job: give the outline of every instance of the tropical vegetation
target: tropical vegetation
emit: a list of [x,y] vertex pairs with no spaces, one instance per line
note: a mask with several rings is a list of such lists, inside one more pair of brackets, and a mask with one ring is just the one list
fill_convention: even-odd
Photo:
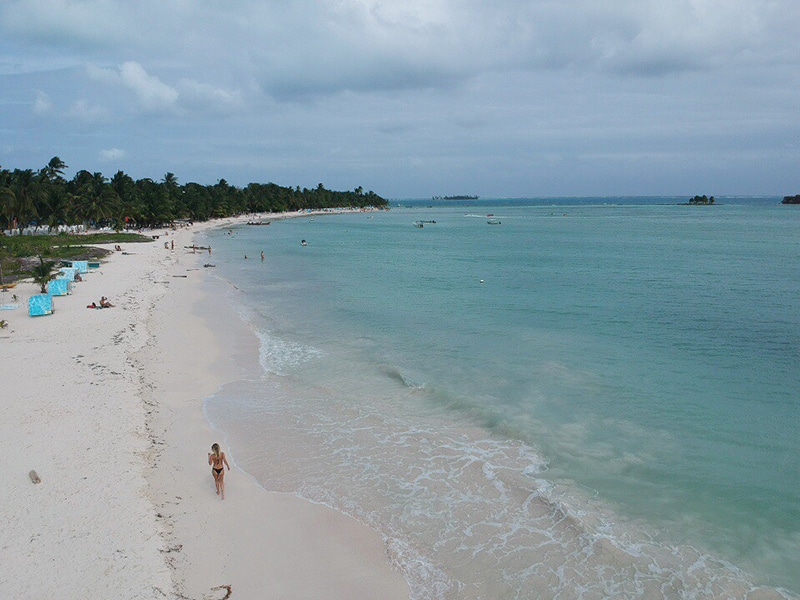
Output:
[[55,267],[57,263],[54,261],[46,261],[39,255],[39,264],[35,265],[31,270],[34,283],[40,285],[42,295],[47,292],[47,285],[51,280],[55,278]]
[[[104,256],[107,251],[91,244],[128,243],[153,240],[129,231],[172,225],[177,221],[199,221],[250,213],[345,207],[387,206],[387,201],[371,191],[364,193],[362,186],[346,192],[328,190],[321,183],[312,189],[255,183],[239,188],[221,179],[214,186],[195,183],[179,184],[177,177],[169,171],[160,182],[148,178],[135,180],[120,170],[109,179],[102,174],[80,170],[70,180],[64,176],[67,166],[57,155],[42,169],[0,169],[0,284],[31,276],[42,286],[46,285],[53,268],[52,260],[67,259],[91,260]],[[113,232],[72,235],[64,232],[75,225],[90,229],[110,228]],[[33,226],[39,235],[16,235]],[[6,230],[13,235],[2,235]]]
[[715,200],[714,196],[709,197],[705,195],[701,196],[697,195],[689,200],[689,205],[710,205],[714,204]]
[[119,170],[109,179],[101,173],[79,170],[70,180],[63,176],[68,166],[56,155],[41,169],[7,169],[0,167],[0,230],[22,230],[31,226],[43,226],[53,231],[62,226],[83,225],[90,227],[108,227],[118,230],[165,226],[179,220],[200,221],[255,212],[277,212],[338,207],[386,206],[387,201],[371,191],[365,193],[361,187],[345,192],[327,190],[321,182],[314,188],[286,187],[271,183],[251,183],[241,189],[220,178],[213,186],[194,183],[180,184],[175,174],[168,171],[160,182],[145,178],[136,180]]

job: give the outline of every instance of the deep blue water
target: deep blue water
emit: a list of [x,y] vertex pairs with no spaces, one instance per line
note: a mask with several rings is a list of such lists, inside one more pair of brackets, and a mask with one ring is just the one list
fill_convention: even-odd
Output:
[[399,200],[386,212],[318,216],[209,232],[218,277],[237,286],[230,296],[261,340],[260,367],[243,381],[228,385],[206,403],[209,420],[225,433],[237,462],[269,489],[289,490],[348,512],[382,532],[398,567],[404,570],[415,598],[516,598],[564,596],[735,597],[756,584],[800,590],[800,293],[800,208],[780,205],[777,198],[719,198],[712,207],[683,206],[676,198],[565,199],[464,201]]

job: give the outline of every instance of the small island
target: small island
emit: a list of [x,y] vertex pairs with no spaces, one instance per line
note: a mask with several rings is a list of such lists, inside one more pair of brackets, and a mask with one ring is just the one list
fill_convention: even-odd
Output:
[[797,195],[793,196],[785,196],[782,202],[782,204],[800,204],[800,195]]
[[696,195],[688,201],[688,205],[713,205],[715,201],[714,196],[709,197],[705,195],[701,196]]

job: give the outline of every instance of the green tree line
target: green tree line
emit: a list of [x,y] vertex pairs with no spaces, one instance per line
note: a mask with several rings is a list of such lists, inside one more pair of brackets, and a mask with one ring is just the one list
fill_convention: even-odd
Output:
[[314,189],[285,187],[272,183],[251,183],[240,189],[221,178],[214,186],[191,183],[180,185],[175,175],[168,171],[160,182],[147,178],[135,180],[120,170],[109,179],[99,172],[79,171],[70,180],[63,177],[67,166],[57,155],[42,169],[0,169],[0,229],[15,229],[21,231],[26,227],[36,225],[55,229],[60,226],[83,225],[94,227],[111,227],[119,231],[125,228],[160,227],[178,220],[201,221],[256,212],[283,212],[310,209],[345,207],[387,206],[387,201],[371,191],[365,193],[361,187],[345,192],[328,190],[320,183]]

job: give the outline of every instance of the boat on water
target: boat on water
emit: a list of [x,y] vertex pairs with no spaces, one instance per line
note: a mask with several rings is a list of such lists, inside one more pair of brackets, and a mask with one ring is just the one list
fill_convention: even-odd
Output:
[[501,221],[497,219],[492,218],[487,220],[487,224],[494,225],[500,225],[501,223]]
[[416,227],[419,228],[423,228],[424,225],[423,221],[416,221],[412,224]]

